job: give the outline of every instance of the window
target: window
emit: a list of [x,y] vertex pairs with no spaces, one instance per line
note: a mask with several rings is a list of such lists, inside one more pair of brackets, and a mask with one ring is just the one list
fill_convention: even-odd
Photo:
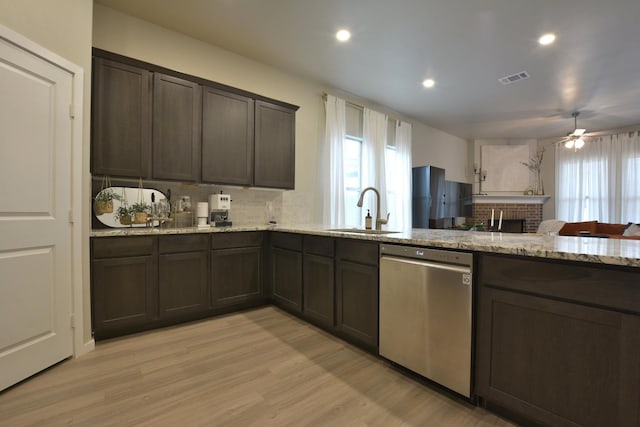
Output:
[[567,150],[559,144],[556,149],[556,218],[567,221],[581,221],[596,220],[602,222],[623,223],[640,221],[640,144],[637,131],[630,135],[626,134],[604,136],[588,142],[580,151]]
[[[364,108],[351,105],[338,98],[328,95],[325,100],[326,114],[326,137],[323,158],[327,167],[322,169],[323,174],[322,179],[327,190],[323,195],[323,221],[327,224],[363,227],[367,208],[371,211],[371,215],[384,217],[389,212],[390,218],[386,229],[401,230],[410,227],[411,147],[411,124],[404,122],[389,121],[386,115]],[[376,200],[372,192],[368,192],[362,208],[356,206],[363,189],[370,186],[380,191],[380,213],[376,212]]]
[[[364,227],[364,218],[366,214],[363,208],[357,207],[357,202],[363,189],[362,180],[362,138],[350,136],[346,136],[344,142],[343,148],[344,156],[344,180],[345,208],[345,223],[351,226]],[[399,202],[398,196],[401,192],[399,186],[400,180],[394,179],[394,175],[397,171],[397,159],[395,146],[387,145],[385,150],[386,176],[387,191],[386,189],[387,204],[389,211],[393,206],[397,206]],[[394,228],[392,224],[398,224],[398,215],[391,215],[388,228]],[[375,211],[370,214],[376,215]]]
[[345,225],[362,226],[364,223],[361,213],[361,209],[357,207],[357,202],[362,189],[362,139],[350,136],[346,136],[344,142],[343,149],[344,155],[343,159],[344,173],[344,185],[345,205],[348,209],[345,209]]

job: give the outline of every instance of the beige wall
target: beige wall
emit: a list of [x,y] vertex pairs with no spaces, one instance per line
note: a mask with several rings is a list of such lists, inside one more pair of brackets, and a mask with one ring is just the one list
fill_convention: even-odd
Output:
[[471,150],[472,144],[465,140],[433,128],[421,123],[413,123],[412,148],[412,163],[413,167],[420,166],[430,165],[445,169],[445,178],[450,181],[471,183],[473,178],[472,163],[473,152]]
[[83,277],[84,299],[83,303],[84,319],[83,318],[85,343],[91,339],[90,318],[89,241],[90,219],[91,211],[89,177],[90,89],[93,0],[57,0],[53,1],[37,0],[0,0],[0,23],[84,69],[83,138],[84,151],[82,155],[83,171],[82,181],[84,198],[82,202],[84,223],[83,224]]

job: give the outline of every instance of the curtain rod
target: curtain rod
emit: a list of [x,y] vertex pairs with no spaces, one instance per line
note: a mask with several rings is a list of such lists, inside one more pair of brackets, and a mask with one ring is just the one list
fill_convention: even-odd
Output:
[[[365,106],[362,105],[350,100],[345,99],[345,103],[350,105],[360,110],[364,110]],[[395,121],[399,123],[400,122],[404,120],[401,119],[393,116],[386,113],[384,113],[387,117],[389,119]],[[328,93],[323,91],[322,95],[322,99],[326,101]],[[405,123],[410,123],[405,120],[404,121]],[[365,107],[368,108],[370,107]]]

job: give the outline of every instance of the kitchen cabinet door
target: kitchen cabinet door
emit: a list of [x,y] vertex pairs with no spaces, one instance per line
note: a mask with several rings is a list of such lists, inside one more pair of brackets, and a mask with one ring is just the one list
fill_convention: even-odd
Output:
[[199,181],[201,173],[201,88],[197,83],[155,72],[154,76],[153,103],[153,178],[184,181]]
[[281,106],[262,101],[255,101],[255,159],[254,186],[259,187],[268,187],[288,189],[295,189],[295,111]]
[[211,251],[211,284],[212,304],[214,308],[218,308],[234,306],[248,306],[264,302],[262,282],[262,247],[247,247],[241,248],[218,249]]
[[638,333],[640,329],[640,317],[607,310],[492,288],[482,288],[480,295],[478,334],[478,363],[477,374],[478,394],[490,405],[498,405],[537,424],[555,426],[573,425],[590,426],[616,426],[639,425],[640,373]]
[[339,332],[354,342],[377,354],[378,348],[378,267],[339,259],[336,265],[336,327]]
[[208,255],[209,235],[177,235],[175,236],[160,236],[159,249],[159,276],[158,280],[160,316],[162,320],[169,319],[180,321],[189,320],[200,316],[209,309],[208,274],[209,266]]
[[95,338],[100,339],[131,333],[150,328],[158,318],[157,287],[156,238],[148,236],[124,237],[94,238],[91,242],[91,274],[93,327]]
[[151,78],[152,74],[144,69],[97,57],[94,60],[93,79],[91,159],[91,172],[95,175],[106,175],[139,178],[146,178],[150,177],[151,161]]
[[306,235],[303,238],[303,302],[302,309],[304,317],[317,324],[330,330],[334,327],[335,323],[335,250],[335,240],[330,237]]
[[159,275],[160,315],[161,319],[167,319],[186,320],[208,310],[208,260],[207,253],[203,251],[171,254],[162,254],[159,258]]
[[237,185],[252,185],[253,181],[254,110],[254,102],[251,98],[204,86],[203,92],[202,153],[202,182]]
[[378,354],[378,317],[379,295],[378,277],[379,249],[378,243],[363,241],[355,239],[336,239],[336,329],[338,333],[355,343],[374,353]]
[[271,252],[271,274],[272,298],[275,303],[293,312],[300,313],[302,308],[302,253],[294,250],[272,247]]
[[334,310],[335,306],[334,301],[335,290],[334,281],[334,258],[307,253],[305,253],[303,269],[304,270],[303,291],[303,314],[322,326],[331,328],[335,325],[334,314]]

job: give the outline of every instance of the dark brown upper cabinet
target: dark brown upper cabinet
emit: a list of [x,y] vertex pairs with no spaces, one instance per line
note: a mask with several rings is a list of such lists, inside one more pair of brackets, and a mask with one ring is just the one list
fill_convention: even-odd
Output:
[[146,178],[150,177],[151,155],[151,80],[152,73],[144,69],[101,58],[95,58],[93,74],[91,170],[94,175],[110,175],[136,178],[141,177]]
[[153,106],[153,178],[184,181],[199,181],[201,166],[201,88],[199,84],[186,80],[156,72],[154,76]]
[[299,107],[242,90],[113,53],[94,48],[92,131],[92,174],[127,177],[288,189],[295,189],[295,113]]
[[204,86],[203,90],[202,149],[202,182],[237,185],[252,185],[253,181],[254,111],[254,100],[248,97]]
[[255,106],[255,165],[254,186],[259,187],[270,187],[288,189],[294,189],[295,185],[295,110],[264,101],[256,101]]

